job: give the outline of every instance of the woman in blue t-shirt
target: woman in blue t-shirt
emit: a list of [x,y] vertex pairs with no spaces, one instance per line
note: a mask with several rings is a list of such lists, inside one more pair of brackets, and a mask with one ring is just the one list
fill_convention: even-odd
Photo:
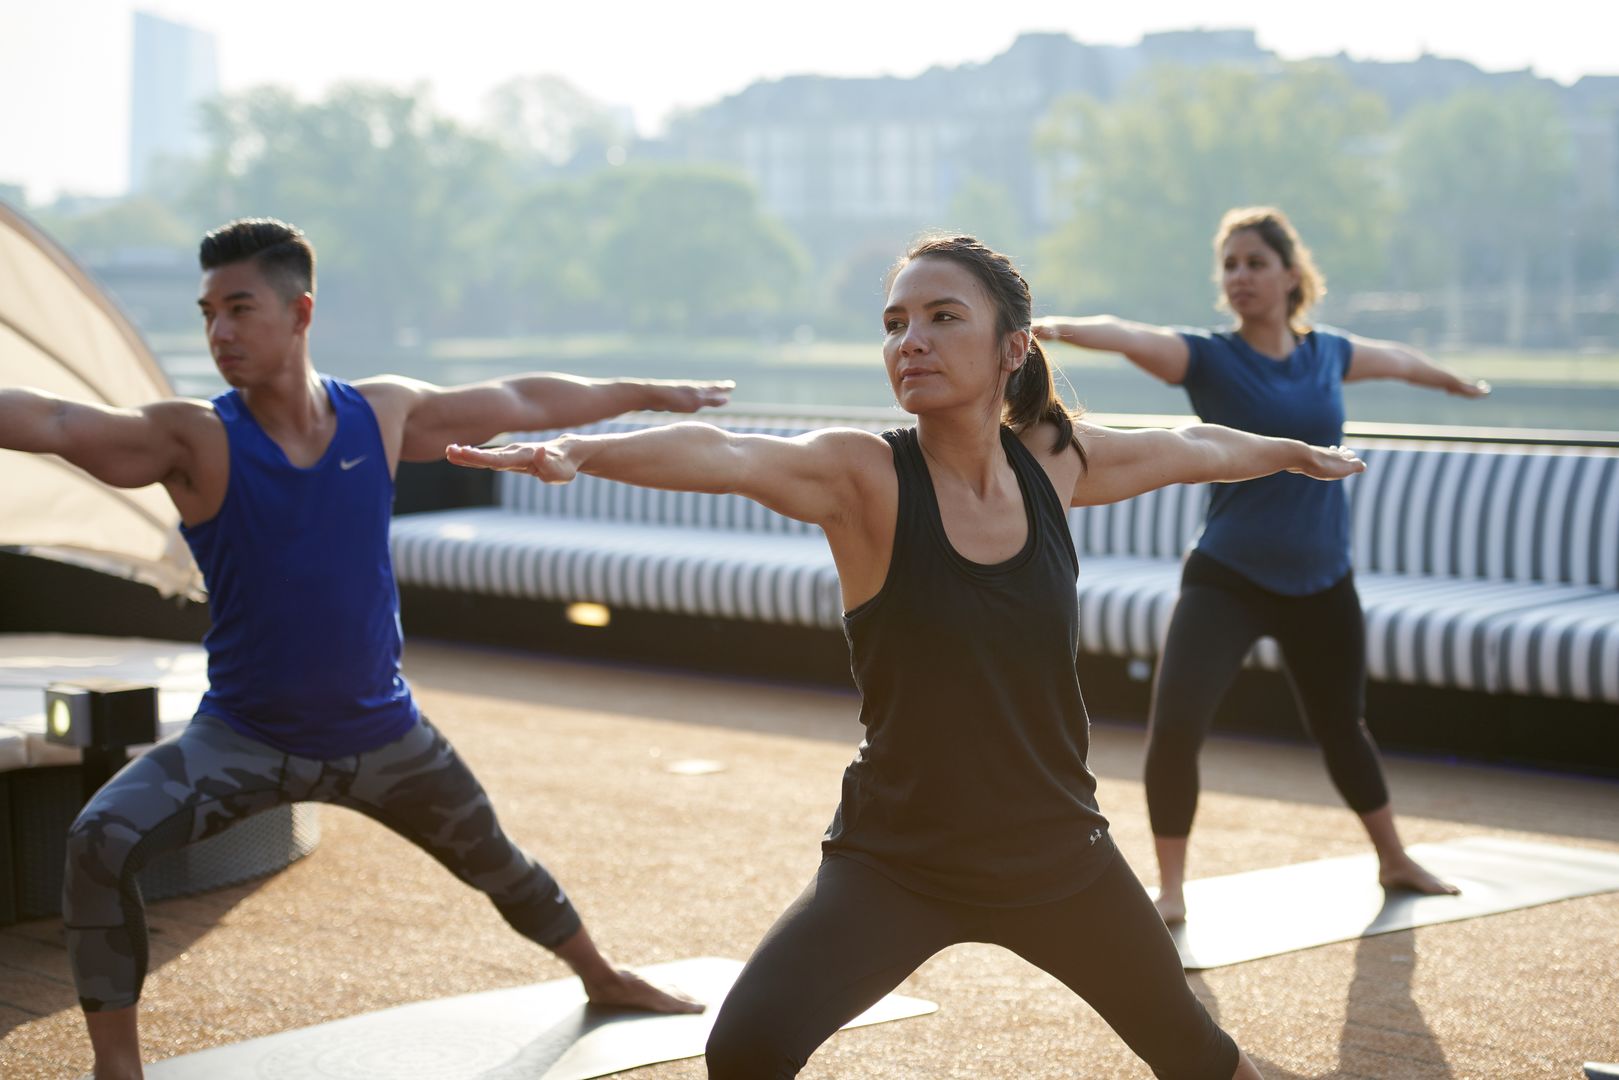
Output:
[[[1410,859],[1398,837],[1376,749],[1363,721],[1366,633],[1351,570],[1346,491],[1285,474],[1213,487],[1203,530],[1188,558],[1153,690],[1145,782],[1160,872],[1159,911],[1167,923],[1183,920],[1186,849],[1198,795],[1197,754],[1215,711],[1257,638],[1275,639],[1305,720],[1321,746],[1331,778],[1350,807],[1359,814],[1379,857],[1381,884],[1431,894],[1457,891]],[[1490,392],[1487,383],[1460,378],[1409,346],[1313,329],[1303,319],[1324,292],[1324,280],[1284,213],[1272,207],[1232,209],[1215,234],[1216,278],[1237,326],[1223,331],[1180,330],[1129,322],[1109,316],[1043,318],[1033,324],[1037,337],[1120,354],[1169,384],[1184,386],[1201,420],[1325,446],[1342,443],[1344,411],[1342,382],[1388,377],[1474,399]]]

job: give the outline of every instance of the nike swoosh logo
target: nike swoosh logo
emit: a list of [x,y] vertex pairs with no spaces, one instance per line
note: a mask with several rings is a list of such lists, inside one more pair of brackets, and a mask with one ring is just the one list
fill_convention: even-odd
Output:
[[350,470],[366,460],[368,457],[363,455],[354,459],[346,459],[340,460],[340,469],[344,471]]

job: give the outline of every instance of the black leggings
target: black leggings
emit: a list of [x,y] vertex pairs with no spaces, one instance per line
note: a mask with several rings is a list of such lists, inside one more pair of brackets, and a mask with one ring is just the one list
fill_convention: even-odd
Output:
[[839,1028],[878,1001],[934,953],[961,941],[1002,945],[1056,977],[1086,1000],[1161,1077],[1229,1080],[1238,1062],[1237,1045],[1219,1028],[1190,989],[1168,931],[1122,855],[1116,853],[1098,879],[1075,896],[1035,906],[991,908],[936,899],[908,890],[860,862],[834,854],[825,858],[812,882],[764,936],[720,1009],[706,1049],[710,1080],[768,1080],[795,1076],[815,1049]]
[[1153,690],[1145,778],[1151,827],[1157,837],[1189,836],[1199,793],[1197,755],[1218,706],[1256,640],[1268,635],[1281,649],[1285,672],[1308,729],[1321,747],[1331,779],[1350,808],[1361,814],[1386,806],[1389,798],[1376,748],[1362,718],[1365,674],[1365,635],[1363,615],[1351,574],[1322,592],[1294,598],[1265,590],[1213,559],[1194,551],[1186,560],[1181,591],[1171,622]]

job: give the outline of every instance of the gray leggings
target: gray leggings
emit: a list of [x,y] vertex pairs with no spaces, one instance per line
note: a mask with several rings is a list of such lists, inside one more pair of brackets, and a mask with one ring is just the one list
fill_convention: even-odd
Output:
[[154,856],[216,834],[254,814],[290,802],[317,801],[352,808],[374,818],[436,858],[461,880],[485,893],[516,931],[545,948],[555,948],[580,929],[579,917],[549,872],[504,836],[485,791],[446,740],[425,718],[401,738],[363,754],[322,761],[287,754],[239,734],[217,718],[199,716],[177,737],[159,745],[118,773],[82,810],[68,836],[63,909],[69,957],[81,1004],[87,1012],[124,1008],[137,1003],[147,968],[147,929],[136,873]]

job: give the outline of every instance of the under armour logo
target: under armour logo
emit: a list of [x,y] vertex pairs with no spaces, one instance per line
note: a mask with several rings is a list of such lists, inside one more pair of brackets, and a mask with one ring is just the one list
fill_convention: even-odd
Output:
[[1100,828],[1096,828],[1091,831],[1089,838],[1089,844],[1094,845],[1103,836],[1103,830]]
[[366,460],[366,455],[361,456],[353,459],[344,459],[340,460],[340,469],[344,471],[350,470]]

